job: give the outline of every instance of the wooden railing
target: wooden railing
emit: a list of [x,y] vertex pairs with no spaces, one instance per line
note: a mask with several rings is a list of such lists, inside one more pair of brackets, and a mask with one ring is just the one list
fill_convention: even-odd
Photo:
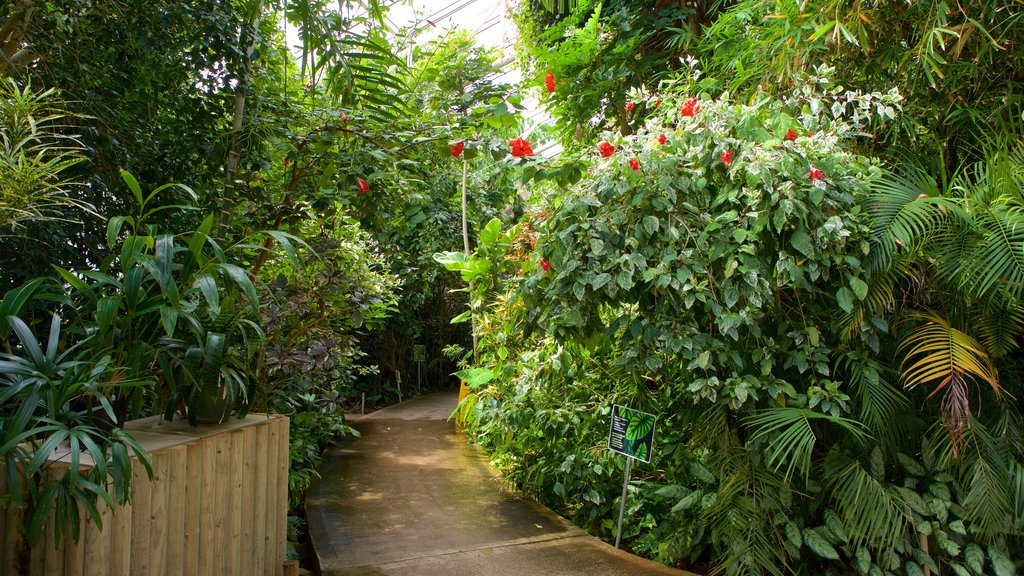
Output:
[[[112,512],[102,504],[102,530],[90,521],[84,522],[77,544],[70,538],[58,538],[53,525],[46,527],[46,542],[31,549],[20,538],[21,512],[12,506],[0,507],[0,575],[63,576],[279,576],[286,562],[288,461],[288,419],[282,416],[254,414],[219,425],[192,427],[182,422],[163,423],[157,417],[129,422],[125,427],[149,453],[154,475],[150,481],[142,465],[135,461],[131,503]],[[57,453],[47,471],[49,478],[61,477],[67,457]],[[6,482],[0,473],[0,495],[7,492]]]

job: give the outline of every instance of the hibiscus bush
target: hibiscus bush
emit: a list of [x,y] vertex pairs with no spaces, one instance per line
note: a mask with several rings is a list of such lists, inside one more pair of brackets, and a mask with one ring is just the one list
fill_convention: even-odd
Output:
[[611,404],[624,404],[659,415],[653,463],[634,467],[624,538],[631,549],[670,564],[729,574],[806,573],[917,574],[943,566],[958,574],[1013,573],[1009,559],[1021,545],[982,522],[967,485],[955,480],[957,462],[917,414],[877,358],[891,341],[885,320],[859,313],[871,280],[862,262],[869,251],[869,217],[860,206],[881,170],[876,161],[850,152],[868,121],[885,121],[899,110],[899,93],[849,93],[814,75],[787,99],[738,104],[726,96],[663,93],[661,106],[633,136],[609,135],[593,147],[591,171],[578,183],[510,229],[485,231],[475,256],[448,265],[473,282],[479,362],[463,373],[475,387],[473,429],[508,478],[595,533],[613,539],[624,460],[605,449]]

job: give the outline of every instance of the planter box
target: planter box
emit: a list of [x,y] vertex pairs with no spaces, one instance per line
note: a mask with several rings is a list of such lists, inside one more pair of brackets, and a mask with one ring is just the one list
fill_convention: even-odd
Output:
[[[276,415],[253,414],[215,426],[190,427],[186,422],[165,422],[156,417],[129,422],[125,427],[149,453],[153,471],[152,482],[139,462],[135,462],[131,504],[111,512],[101,503],[103,530],[90,521],[84,521],[77,545],[69,538],[55,548],[54,526],[47,526],[45,543],[29,550],[17,534],[22,514],[11,506],[0,506],[0,574],[91,576],[204,576],[212,574],[227,576],[279,576],[286,561],[288,461],[288,418]],[[67,454],[55,453],[47,473],[59,478],[66,468]],[[6,494],[5,480],[0,474],[0,494]]]

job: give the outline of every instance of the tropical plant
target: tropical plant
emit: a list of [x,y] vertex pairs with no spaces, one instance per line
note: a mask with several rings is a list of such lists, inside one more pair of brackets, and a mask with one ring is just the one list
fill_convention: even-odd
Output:
[[0,230],[18,230],[25,222],[72,217],[64,209],[90,209],[87,204],[68,194],[69,169],[84,160],[83,149],[79,138],[66,133],[69,121],[55,90],[32,90],[30,85],[20,86],[14,79],[6,78],[0,81]]
[[22,532],[30,545],[41,544],[47,522],[53,521],[59,534],[72,534],[77,541],[83,513],[98,526],[102,525],[98,501],[110,508],[129,501],[134,457],[153,475],[145,452],[121,427],[108,395],[111,391],[147,385],[145,381],[129,379],[109,356],[94,358],[83,340],[71,345],[62,337],[60,316],[53,314],[44,347],[24,321],[15,316],[7,316],[5,323],[18,339],[18,354],[0,354],[0,449],[9,502],[24,511]]
[[[860,208],[882,172],[876,164],[847,150],[870,121],[861,111],[886,116],[900,104],[898,94],[839,94],[820,76],[809,78],[786,100],[760,99],[746,106],[696,95],[662,93],[662,106],[633,137],[611,136],[592,172],[521,229],[484,231],[473,256],[442,255],[448,267],[474,281],[474,300],[479,306],[480,359],[461,373],[475,385],[473,429],[511,480],[598,534],[612,534],[615,485],[622,463],[604,450],[609,405],[622,404],[659,415],[652,467],[636,466],[624,536],[629,547],[664,561],[716,574],[846,574],[852,564],[859,573],[919,574],[922,566],[1004,573],[1021,542],[1010,533],[1018,459],[1010,439],[1018,421],[1011,410],[999,411],[966,432],[976,444],[958,457],[947,432],[913,410],[910,395],[895,384],[899,375],[880,360],[898,346],[889,335],[890,323],[871,306],[894,299],[879,295],[875,279],[884,276],[871,260],[873,211]],[[521,244],[515,240],[534,227],[540,233]]]

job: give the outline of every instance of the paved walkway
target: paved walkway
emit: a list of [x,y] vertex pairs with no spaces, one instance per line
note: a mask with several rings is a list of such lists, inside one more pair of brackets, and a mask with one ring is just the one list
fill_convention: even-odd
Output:
[[592,537],[534,501],[508,490],[479,448],[469,445],[447,419],[457,403],[456,393],[440,393],[415,399],[374,413],[352,424],[363,434],[360,439],[348,439],[327,453],[320,471],[323,478],[311,488],[306,506],[311,538],[324,576],[386,575],[391,576],[535,576],[583,574],[589,576],[694,575],[637,558]]

